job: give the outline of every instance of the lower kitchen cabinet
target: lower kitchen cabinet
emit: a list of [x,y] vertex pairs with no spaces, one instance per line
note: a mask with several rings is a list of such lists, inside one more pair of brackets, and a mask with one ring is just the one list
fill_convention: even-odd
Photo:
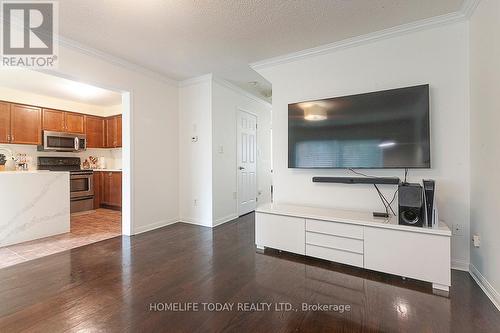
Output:
[[122,205],[122,172],[110,171],[94,171],[94,205],[96,209],[102,207],[107,208],[116,209],[120,210]]
[[93,178],[94,198],[94,209],[97,209],[101,207],[101,200],[103,189],[102,190],[103,180],[103,172],[100,172],[94,171]]

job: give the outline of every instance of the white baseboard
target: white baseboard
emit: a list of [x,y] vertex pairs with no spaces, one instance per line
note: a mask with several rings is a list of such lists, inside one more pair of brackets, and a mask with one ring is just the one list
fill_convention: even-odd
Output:
[[487,280],[479,271],[473,264],[470,264],[469,269],[470,274],[484,292],[496,307],[500,312],[500,294]]
[[207,227],[213,228],[214,227],[230,221],[238,217],[237,215],[233,214],[232,214],[225,217],[213,221],[213,224],[204,222],[202,220],[194,218],[185,218],[185,217],[180,219],[180,222],[192,224]]
[[206,225],[208,224],[204,223],[199,219],[193,218],[180,218],[179,222],[185,223],[202,226],[205,227],[211,227],[211,225]]
[[159,228],[163,227],[179,222],[179,219],[174,219],[172,220],[164,220],[156,222],[142,226],[136,227],[133,234],[136,235]]
[[238,216],[237,214],[232,214],[225,217],[218,219],[214,221],[214,227],[222,224],[233,220],[239,217]]
[[451,264],[451,268],[457,270],[459,270],[469,272],[469,262],[463,261],[465,260],[452,259]]

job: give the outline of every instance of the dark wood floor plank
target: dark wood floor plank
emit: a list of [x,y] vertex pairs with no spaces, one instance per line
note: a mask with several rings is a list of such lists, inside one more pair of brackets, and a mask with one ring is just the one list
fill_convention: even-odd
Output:
[[[1,269],[0,280],[0,332],[72,332],[76,331],[129,332],[476,332],[498,332],[500,327],[500,314],[466,272],[453,271],[450,298],[434,295],[429,284],[305,257],[269,250],[264,253],[256,252],[254,244],[254,215],[248,215],[213,229],[180,223],[133,237],[119,237]],[[270,303],[290,302],[299,311],[209,312],[149,312],[149,304],[157,302],[227,302],[234,305],[239,302]],[[346,312],[300,311],[301,303],[314,304],[349,304],[353,310]]]

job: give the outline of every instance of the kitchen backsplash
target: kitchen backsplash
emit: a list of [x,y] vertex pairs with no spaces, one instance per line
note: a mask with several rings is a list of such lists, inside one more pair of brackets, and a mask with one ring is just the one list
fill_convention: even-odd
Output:
[[90,148],[83,152],[74,153],[68,152],[42,152],[38,151],[36,146],[26,145],[0,144],[0,148],[5,148],[11,151],[15,156],[18,154],[25,154],[28,158],[30,170],[36,170],[37,166],[37,157],[42,156],[53,156],[76,157],[81,157],[82,162],[90,156],[99,157],[104,157],[106,161],[106,169],[122,169],[122,148],[104,149],[96,149]]

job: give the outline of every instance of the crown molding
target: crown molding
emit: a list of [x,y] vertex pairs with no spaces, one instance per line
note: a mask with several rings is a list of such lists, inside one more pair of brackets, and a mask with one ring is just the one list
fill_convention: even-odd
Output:
[[192,85],[209,81],[212,81],[213,75],[213,74],[209,73],[211,74],[207,74],[199,76],[198,76],[181,81],[178,84],[179,87],[184,87]]
[[267,107],[271,108],[272,107],[271,103],[267,102],[266,100],[262,99],[255,95],[250,93],[228,81],[211,73],[184,80],[179,83],[179,87],[185,87],[190,86],[196,84],[207,82],[215,82],[225,87],[254,101],[262,104]]
[[245,96],[246,97],[254,101],[262,104],[267,107],[272,108],[272,104],[265,100],[260,98],[256,95],[252,94],[228,81],[217,76],[213,75],[212,77],[213,81],[218,83],[235,92]]
[[255,62],[249,64],[251,68],[257,71],[261,69],[283,64],[316,56],[322,55],[357,46],[373,42],[433,28],[463,21],[468,20],[481,0],[465,0],[461,7],[458,11],[430,18],[424,19],[371,33],[346,39],[340,41],[311,48]]
[[478,6],[481,1],[482,0],[464,0],[464,1],[460,10],[460,12],[462,12],[465,18],[468,19],[472,16],[475,10]]
[[139,65],[123,59],[104,52],[79,43],[73,40],[60,36],[58,37],[59,45],[93,57],[95,57],[105,61],[119,66],[123,68],[137,72],[157,80],[174,86],[178,86],[179,82],[164,75]]

